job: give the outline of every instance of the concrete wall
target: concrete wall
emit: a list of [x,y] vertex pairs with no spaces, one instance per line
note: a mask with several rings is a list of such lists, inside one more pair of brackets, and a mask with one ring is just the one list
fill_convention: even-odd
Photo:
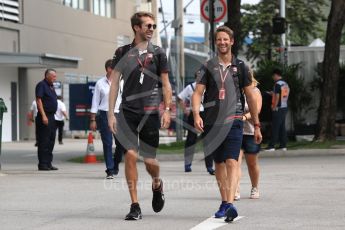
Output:
[[11,102],[12,101],[11,94],[11,82],[18,82],[18,72],[17,68],[7,67],[0,67],[0,98],[3,98],[5,104],[7,108],[7,112],[3,114],[2,133],[2,141],[7,142],[12,141],[12,130],[11,121],[12,123],[11,114],[12,109]]
[[36,53],[52,53],[67,56],[81,57],[83,59],[77,71],[79,73],[97,74],[99,66],[103,66],[105,58],[112,57],[114,50],[117,46],[117,36],[124,35],[128,37],[132,36],[129,19],[134,11],[134,5],[129,1],[116,1],[120,4],[116,7],[126,9],[126,14],[122,13],[117,14],[120,18],[112,19],[94,15],[89,12],[78,10],[48,1],[44,0],[33,0],[29,1],[24,1],[24,27],[21,33],[20,39],[21,45],[21,52]]
[[[116,48],[124,43],[132,40],[133,34],[130,24],[130,17],[135,12],[136,6],[136,1],[132,0],[116,0],[116,7],[115,18],[108,18],[94,15],[90,12],[79,10],[64,6],[56,0],[21,0],[21,23],[16,23],[0,21],[0,51],[41,54],[42,53],[49,53],[63,56],[78,57],[82,59],[77,69],[57,69],[58,76],[58,80],[64,82],[66,73],[71,74],[93,76],[104,75],[104,61],[112,57]],[[37,82],[43,79],[44,68],[21,68],[19,72],[18,68],[4,68],[0,65],[0,96],[4,98],[6,105],[10,105],[9,97],[10,93],[10,81],[18,81],[18,75],[20,75],[18,88],[19,92],[19,124],[20,128],[19,139],[34,139],[34,128],[26,126],[26,114],[29,110],[35,95],[34,89]],[[11,120],[8,112],[6,115],[6,127],[3,127],[5,141],[10,141]]]
[[[318,63],[322,63],[324,54],[324,47],[290,47],[288,53],[288,64],[294,64],[301,63],[301,67],[299,73],[300,76],[303,77],[308,86],[310,86],[310,83],[318,77],[317,71],[316,73]],[[304,117],[306,124],[315,124],[317,120],[317,109],[319,105],[320,95],[318,91],[314,91],[312,95],[312,99],[311,106],[314,108],[308,112],[306,112]],[[339,63],[345,63],[345,46],[342,46],[340,50],[340,54]],[[309,88],[306,90],[310,90]]]
[[19,31],[0,27],[0,36],[1,40],[0,45],[0,50],[6,52],[18,52],[19,50]]

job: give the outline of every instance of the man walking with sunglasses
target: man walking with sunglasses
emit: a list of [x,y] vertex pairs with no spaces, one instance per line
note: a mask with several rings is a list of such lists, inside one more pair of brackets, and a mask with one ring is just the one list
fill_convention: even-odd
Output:
[[[160,47],[153,45],[150,41],[156,28],[154,22],[155,18],[151,13],[145,12],[137,12],[131,18],[131,24],[135,37],[132,43],[118,48],[115,52],[112,65],[114,70],[111,75],[112,81],[109,97],[109,111],[113,110],[118,94],[119,80],[121,75],[124,82],[122,96],[122,103],[120,109],[119,117],[117,119],[112,112],[108,112],[108,122],[110,130],[114,133],[125,150],[125,174],[132,204],[131,203],[130,212],[126,215],[125,220],[137,220],[142,218],[137,192],[138,171],[136,164],[139,152],[143,157],[146,168],[152,179],[152,189],[153,193],[152,206],[154,212],[160,212],[164,205],[163,183],[160,177],[160,170],[158,162],[156,159],[156,152],[159,142],[159,127],[168,128],[170,124],[170,106],[172,98],[172,92],[168,74],[168,66],[166,54]],[[159,115],[159,105],[161,100],[163,94],[164,110],[160,120]]]

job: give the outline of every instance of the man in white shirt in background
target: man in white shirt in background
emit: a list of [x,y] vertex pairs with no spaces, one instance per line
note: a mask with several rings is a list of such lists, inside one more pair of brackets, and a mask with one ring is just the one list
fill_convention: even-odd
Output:
[[62,100],[62,98],[63,97],[59,96],[57,98],[58,105],[57,110],[54,116],[55,116],[56,128],[58,131],[58,140],[60,145],[64,144],[63,143],[62,138],[63,140],[63,135],[64,119],[69,120],[67,113],[66,106]]
[[[185,166],[185,172],[192,172],[192,165],[193,157],[195,152],[195,148],[198,138],[198,131],[194,127],[194,121],[193,114],[191,111],[192,106],[191,102],[191,98],[196,86],[196,82],[194,82],[189,84],[178,94],[177,98],[178,102],[184,113],[187,119],[184,125],[188,132],[187,137],[185,142],[184,159],[185,163],[184,168]],[[213,158],[212,154],[208,154],[210,155],[205,155],[205,164],[207,172],[211,175],[215,174],[213,167]],[[200,107],[200,116],[203,117],[203,113],[204,109],[202,105]]]
[[[32,104],[30,108],[30,116],[29,118],[32,123],[36,122],[35,121],[36,115],[37,117],[38,110],[36,100],[33,100]],[[38,145],[37,132],[36,125],[35,127],[35,147],[39,146]]]
[[[96,82],[95,89],[93,94],[91,111],[90,122],[90,128],[92,131],[96,131],[97,127],[99,128],[101,136],[103,147],[103,151],[106,168],[105,172],[107,174],[106,179],[113,179],[118,173],[118,165],[122,158],[123,151],[121,151],[122,147],[114,137],[116,145],[116,149],[113,160],[112,151],[113,135],[108,126],[107,112],[109,108],[109,92],[111,84],[111,80],[110,76],[112,71],[111,64],[112,66],[112,59],[108,59],[105,64],[106,76],[103,77]],[[117,97],[116,105],[113,113],[118,113],[121,102],[121,97]],[[121,87],[119,87],[119,93],[121,93]],[[97,123],[96,120],[96,114],[97,116]]]

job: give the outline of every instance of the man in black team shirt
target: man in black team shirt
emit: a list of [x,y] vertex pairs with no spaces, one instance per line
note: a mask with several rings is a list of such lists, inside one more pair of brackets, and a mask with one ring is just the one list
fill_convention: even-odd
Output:
[[[244,93],[247,99],[251,115],[253,119],[255,128],[254,137],[256,142],[260,143],[262,138],[260,128],[256,103],[253,92],[253,87],[248,76],[248,68],[243,62],[232,55],[231,48],[234,42],[233,30],[225,26],[221,26],[216,29],[215,35],[217,50],[217,56],[205,63],[197,73],[197,84],[192,98],[192,102],[195,128],[203,133],[204,148],[205,154],[212,154],[215,162],[215,172],[218,185],[222,200],[219,210],[215,214],[216,218],[226,217],[224,221],[229,222],[238,216],[237,210],[233,205],[234,197],[237,185],[238,158],[242,141],[242,134],[243,126],[242,117],[244,105]],[[202,119],[199,114],[201,100],[203,93],[204,118]]]
[[[156,159],[156,152],[159,142],[159,127],[168,128],[170,124],[170,106],[172,98],[172,92],[168,74],[168,67],[167,58],[164,52],[160,47],[153,45],[150,41],[156,28],[154,16],[150,13],[146,12],[137,12],[131,18],[131,24],[135,37],[132,43],[118,48],[115,53],[113,60],[113,66],[114,70],[111,76],[113,79],[109,96],[109,111],[113,111],[117,95],[119,85],[119,81],[121,74],[124,81],[121,106],[118,121],[112,112],[108,113],[108,121],[109,127],[116,135],[119,141],[126,151],[125,154],[125,173],[132,204],[129,212],[124,219],[129,220],[137,220],[142,218],[141,211],[138,201],[137,190],[138,173],[136,164],[138,156],[138,152],[143,156],[147,172],[152,176],[152,188],[153,194],[152,207],[155,212],[160,212],[164,205],[163,183],[160,178],[158,161]],[[161,101],[162,93],[165,108],[160,121],[159,118],[159,105]]]

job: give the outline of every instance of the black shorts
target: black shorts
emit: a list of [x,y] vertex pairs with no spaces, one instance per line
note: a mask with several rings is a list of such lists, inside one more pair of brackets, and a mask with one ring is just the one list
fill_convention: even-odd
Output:
[[159,133],[160,123],[159,114],[141,114],[132,112],[127,110],[122,110],[118,115],[117,126],[117,130],[116,137],[122,146],[126,150],[134,150],[138,152],[142,156],[145,158],[155,158],[157,149],[159,144]]
[[216,163],[220,163],[224,162],[228,159],[233,159],[237,161],[238,159],[242,142],[243,132],[243,122],[240,120],[236,120],[230,124],[226,124],[219,126],[214,125],[205,127],[205,132],[203,133],[204,145],[204,150],[207,155],[212,154]]

